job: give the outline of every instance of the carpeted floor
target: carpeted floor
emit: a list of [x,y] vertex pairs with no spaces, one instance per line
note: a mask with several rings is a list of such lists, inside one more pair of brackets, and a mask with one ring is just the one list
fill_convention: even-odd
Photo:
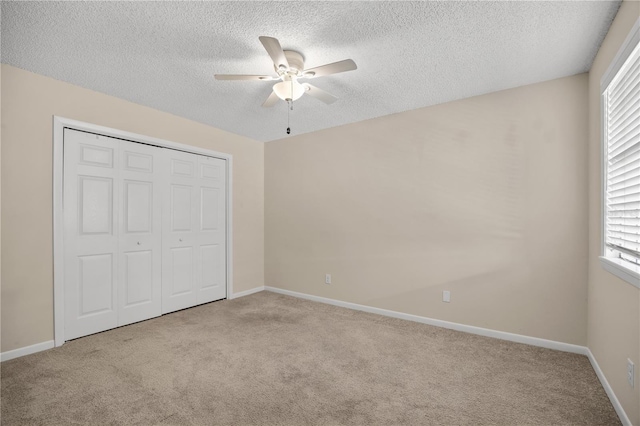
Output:
[[234,300],[217,302],[65,343],[62,347],[5,362],[1,366],[1,412],[3,425],[38,424],[116,424],[353,425],[434,425],[483,424],[498,425],[620,424],[616,414],[586,357],[483,337],[331,306],[264,292]]

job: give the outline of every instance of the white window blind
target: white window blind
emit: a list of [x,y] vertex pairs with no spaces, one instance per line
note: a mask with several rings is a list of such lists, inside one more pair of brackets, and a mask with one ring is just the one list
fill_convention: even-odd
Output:
[[632,52],[604,92],[604,134],[606,138],[605,152],[606,156],[606,200],[605,243],[611,255],[635,264],[640,264],[640,43]]

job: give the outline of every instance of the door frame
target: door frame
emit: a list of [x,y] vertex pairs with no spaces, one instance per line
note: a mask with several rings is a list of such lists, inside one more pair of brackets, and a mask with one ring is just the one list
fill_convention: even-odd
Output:
[[52,189],[53,197],[53,276],[54,284],[53,288],[54,306],[54,339],[56,348],[65,342],[64,271],[64,237],[63,184],[64,166],[63,162],[64,138],[64,129],[66,128],[154,146],[222,159],[226,161],[226,287],[227,299],[231,299],[233,292],[233,276],[232,199],[232,170],[232,155],[224,153],[138,134],[79,121],[53,115],[53,185]]

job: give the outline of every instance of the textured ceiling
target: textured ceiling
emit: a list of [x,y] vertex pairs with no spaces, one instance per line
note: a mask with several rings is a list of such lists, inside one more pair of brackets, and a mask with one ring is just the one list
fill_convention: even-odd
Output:
[[215,73],[273,74],[272,62],[257,38],[261,35],[278,37],[284,49],[296,50],[304,54],[307,68],[350,58],[357,62],[358,70],[312,80],[313,84],[341,99],[330,106],[307,96],[295,102],[290,124],[294,135],[522,85],[587,72],[621,2],[542,1],[538,2],[161,2],[2,2],[1,59],[4,63],[178,115],[261,141],[286,138],[287,112],[284,101],[269,109],[260,106],[270,93],[273,82],[241,81],[215,81]]

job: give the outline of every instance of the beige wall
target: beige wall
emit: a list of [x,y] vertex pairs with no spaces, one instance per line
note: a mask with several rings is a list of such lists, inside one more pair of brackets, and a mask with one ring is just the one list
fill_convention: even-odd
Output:
[[2,65],[1,99],[2,129],[1,177],[2,187],[2,270],[1,309],[2,333],[1,350],[6,351],[53,339],[52,188],[52,115],[64,117],[228,153],[233,155],[234,292],[238,292],[263,285],[264,271],[264,218],[264,144],[205,125],[5,65]]
[[[601,192],[600,81],[640,14],[640,1],[624,1],[598,53],[589,75],[589,228],[590,232],[589,257],[588,345],[633,424],[640,424],[640,344],[640,290],[602,269],[598,257],[600,253],[601,235]],[[626,371],[627,357],[636,364],[636,387],[634,391],[626,382]]]
[[[586,345],[587,255],[587,74],[570,77],[379,118],[267,143],[265,153],[265,284],[280,288],[418,315],[581,345]],[[442,303],[442,290],[451,290],[452,303]],[[324,273],[332,273],[333,284],[324,285]]]

